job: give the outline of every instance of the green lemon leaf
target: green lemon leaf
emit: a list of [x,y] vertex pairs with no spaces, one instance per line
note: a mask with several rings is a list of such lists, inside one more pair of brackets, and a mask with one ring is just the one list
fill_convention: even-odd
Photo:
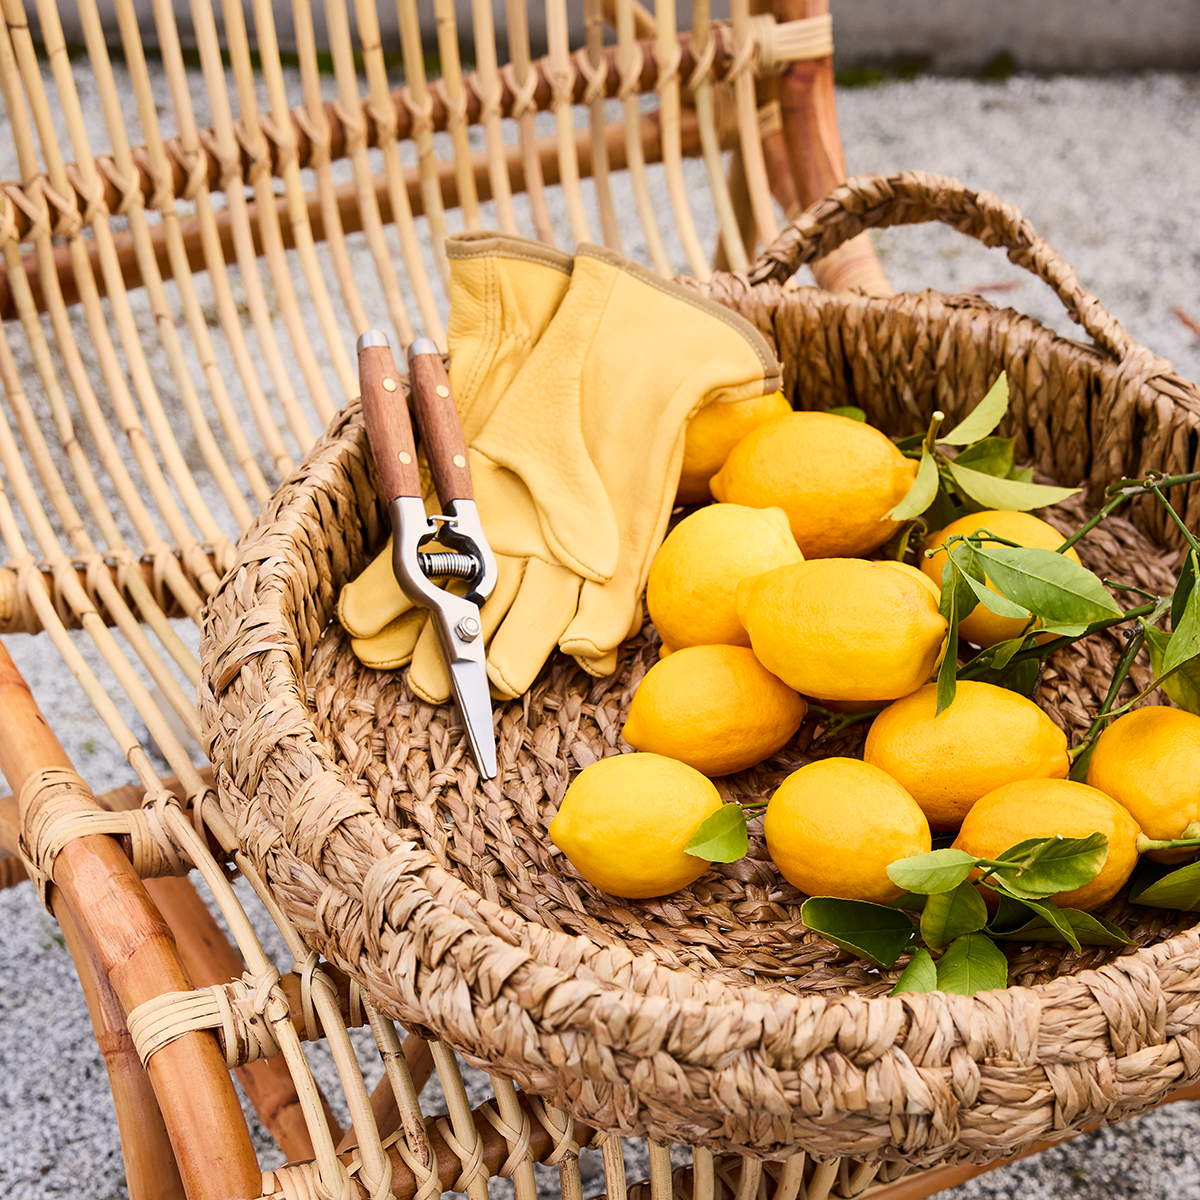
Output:
[[1012,863],[1015,869],[998,869],[997,874],[1003,886],[1020,898],[1037,899],[1081,887],[1095,877],[1102,867],[1108,855],[1108,838],[1098,831],[1084,838],[1067,838],[1061,837],[1028,839],[1007,850],[997,858],[999,862]]
[[1012,658],[1024,645],[1026,638],[1022,637],[1010,639],[998,644],[992,648],[994,652],[992,660],[993,665],[998,671],[1007,668]]
[[1047,936],[1038,940],[1048,940],[1064,942],[1077,951],[1082,947],[1071,923],[1063,916],[1063,912],[1050,900],[1019,897],[1002,890],[1000,894],[1000,904],[995,919],[988,928],[988,932],[995,936],[1011,939],[1011,928],[1020,927],[1036,921],[1047,930]]
[[1036,691],[1040,675],[1041,664],[1036,658],[1025,659],[1010,665],[1008,661],[1020,646],[1022,639],[1015,639],[1011,642],[1000,643],[998,648],[1006,648],[1006,656],[1002,662],[997,658],[990,667],[972,672],[970,677],[974,680],[991,683],[1031,698]]
[[989,474],[958,465],[956,461],[951,461],[947,467],[957,486],[988,509],[1025,511],[1058,503],[1078,493],[1079,489],[1071,489],[998,478]]
[[[1173,631],[1163,656],[1162,670],[1165,674],[1200,655],[1200,589],[1193,587],[1185,601],[1179,621],[1173,624]],[[1195,550],[1188,554],[1188,560],[1195,572]]]
[[1088,623],[1119,615],[1121,611],[1096,575],[1072,560],[1053,551],[1033,548],[999,546],[985,543],[975,552],[993,587],[1011,600],[1051,623]]
[[913,483],[903,499],[886,515],[886,519],[897,521],[908,520],[921,514],[928,508],[937,493],[938,483],[938,474],[936,461],[928,450],[923,450],[918,470]]
[[942,949],[958,937],[983,929],[988,924],[988,912],[983,899],[973,883],[963,881],[953,891],[930,895],[923,911],[920,926],[921,936],[931,949]]
[[923,516],[923,520],[927,527],[932,530],[944,528],[962,515],[963,511],[954,498],[948,473],[939,467],[939,477],[940,485],[933,502]]
[[939,715],[952,704],[956,693],[957,673],[959,611],[955,597],[957,589],[953,585],[950,590],[949,617],[949,626],[945,651],[937,676],[935,716]]
[[973,995],[981,991],[999,989],[1007,986],[1008,964],[1004,955],[983,932],[973,932],[961,936],[952,943],[937,963],[937,984],[939,990],[956,994]]
[[726,803],[715,813],[701,822],[685,849],[686,853],[711,862],[732,862],[745,856],[748,849],[747,823],[744,812],[738,803]]
[[1148,884],[1136,884],[1130,895],[1131,902],[1153,907],[1176,909],[1185,912],[1200,911],[1200,861],[1176,869],[1158,878],[1152,878]]
[[938,441],[953,445],[967,445],[984,439],[997,427],[1007,410],[1009,399],[1009,391],[1006,372],[1002,372],[980,402],[967,417],[947,433],[939,437]]
[[801,909],[801,918],[806,927],[838,946],[882,968],[890,968],[914,939],[915,933],[911,920],[904,912],[886,906],[860,901],[828,897],[814,897],[805,901]]
[[[957,565],[962,574],[981,584],[986,582],[985,570],[976,553],[977,547],[969,540],[952,538],[948,550],[948,558]],[[960,605],[970,602],[970,596],[964,588],[960,590],[959,601]]]
[[974,560],[971,555],[971,548],[967,545],[965,554],[961,552],[961,545],[954,545],[951,550],[942,572],[939,611],[946,620],[950,621],[950,607],[953,602],[960,621],[973,611],[977,603],[973,589],[968,581],[969,575],[974,569]]
[[965,580],[971,588],[977,600],[992,612],[1005,617],[1029,619],[1032,615],[1028,610],[967,575]]
[[[1182,709],[1196,715],[1200,715],[1200,662],[1188,662],[1160,684],[1161,690]],[[1164,660],[1166,648],[1171,639],[1170,635],[1148,624],[1143,619],[1142,624],[1145,631],[1152,669],[1156,678],[1160,678],[1164,673]]]
[[988,437],[968,447],[956,456],[953,461],[961,467],[965,467],[1004,479],[1009,478],[1014,467],[1014,438]]
[[889,996],[894,997],[903,993],[927,993],[937,989],[937,970],[933,958],[927,949],[919,948],[913,955],[909,963],[899,977],[895,986]]
[[1186,605],[1193,591],[1196,577],[1196,570],[1194,565],[1195,553],[1189,553],[1185,560],[1172,596],[1171,623],[1172,629],[1177,629],[1183,617]]
[[854,406],[844,406],[840,407],[835,407],[827,410],[828,414],[841,416],[862,423],[866,423],[866,414],[862,409]]
[[1089,626],[1085,624],[1075,624],[1044,622],[1038,626],[1038,632],[1046,632],[1051,633],[1058,637],[1082,637],[1087,631]]
[[910,892],[927,895],[951,892],[966,879],[977,861],[975,857],[957,849],[944,848],[897,860],[887,866],[887,873],[892,882]]
[[[1049,920],[1029,903],[1002,896],[1000,909],[988,928],[990,935],[1004,940],[1021,941],[1067,941],[1060,926]],[[1095,915],[1075,909],[1054,909],[1055,915],[1068,926],[1079,945],[1116,946],[1131,944],[1132,940],[1117,926]],[[1049,907],[1049,902],[1045,902],[1044,907]]]
[[1033,467],[1027,467],[1022,469],[1014,469],[1008,473],[1008,478],[1015,481],[1025,483],[1032,483],[1033,479]]

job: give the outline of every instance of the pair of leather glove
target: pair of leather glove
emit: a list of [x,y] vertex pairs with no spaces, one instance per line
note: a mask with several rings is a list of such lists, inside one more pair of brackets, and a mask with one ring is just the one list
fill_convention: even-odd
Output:
[[[498,565],[498,585],[480,612],[493,694],[510,699],[525,693],[556,646],[600,678],[616,671],[619,644],[641,627],[641,596],[651,561],[666,531],[680,473],[686,425],[693,413],[713,400],[737,401],[779,389],[780,368],[764,337],[742,317],[602,248],[581,244],[574,258],[534,241],[476,232],[449,238],[449,382],[462,420],[478,510]],[[368,568],[342,590],[337,613],[364,665],[392,669],[411,661],[410,682],[415,694],[432,703],[445,703],[452,689],[435,631],[401,591],[392,573],[390,542]],[[436,512],[437,498],[427,486],[427,510]]]

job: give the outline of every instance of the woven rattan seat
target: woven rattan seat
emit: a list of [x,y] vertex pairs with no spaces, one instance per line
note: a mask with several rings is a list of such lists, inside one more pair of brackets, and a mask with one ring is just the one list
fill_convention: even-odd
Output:
[[[845,180],[833,103],[830,20],[821,0],[732,1],[730,21],[712,21],[709,5],[548,0],[541,48],[523,0],[508,0],[501,30],[487,1],[433,3],[434,23],[400,0],[393,46],[372,3],[293,1],[282,54],[272,5],[193,7],[190,33],[162,0],[142,24],[131,0],[115,0],[116,31],[105,31],[94,0],[78,3],[86,56],[69,55],[54,4],[5,0],[0,78],[17,173],[0,189],[0,537],[0,636],[37,638],[75,673],[138,782],[96,797],[38,711],[35,696],[0,645],[0,765],[13,792],[0,806],[0,887],[32,880],[70,946],[107,1059],[132,1197],[435,1197],[453,1190],[481,1200],[504,1179],[520,1200],[539,1194],[534,1164],[557,1166],[562,1197],[821,1200],[901,1187],[914,1198],[965,1178],[961,1163],[984,1164],[1175,1097],[1200,1075],[1193,996],[1200,937],[1177,914],[1138,912],[1118,897],[1107,914],[1137,935],[1134,954],[1040,948],[1015,955],[1007,992],[887,1001],[890,983],[813,939],[761,853],[656,906],[609,905],[573,875],[540,834],[573,769],[615,748],[624,708],[653,648],[648,633],[630,643],[619,676],[594,682],[558,659],[497,724],[506,784],[481,787],[465,756],[456,713],[415,702],[401,675],[361,669],[331,618],[337,593],[379,547],[385,533],[357,403],[352,338],[371,323],[445,344],[444,236],[461,226],[612,245],[740,310],[779,346],[789,396],[810,408],[857,404],[888,434],[910,433],[939,405],[952,418],[1001,366],[1010,373],[1017,452],[1048,477],[1100,486],[1125,473],[1194,469],[1200,392],[1123,332],[1014,210],[947,180],[911,175],[853,181],[807,212]],[[931,218],[998,246],[1052,284],[1095,343],[1088,348],[972,297],[891,296],[864,229]],[[1092,565],[1147,587],[1164,586],[1174,530],[1142,507],[1089,544]],[[1053,663],[1041,699],[1064,727],[1085,725],[1113,645]],[[231,866],[248,880],[277,924],[293,962],[269,960],[229,883]],[[337,1127],[300,1045],[321,1037],[332,1052],[354,1129]],[[263,1173],[253,1150],[231,1070],[289,1163]],[[143,744],[74,639],[81,629],[147,728]],[[369,1025],[386,1073],[369,1095],[347,1029]],[[490,1073],[492,1093],[472,1110],[455,1051]],[[795,763],[784,753],[733,786],[761,792]],[[649,1182],[627,1180],[622,1139],[645,1141]],[[585,1186],[578,1164],[585,1147],[601,1154],[605,1179]],[[190,867],[223,912],[230,942],[186,877]],[[421,1092],[436,1071],[448,1111],[431,1111]],[[622,235],[619,209],[637,213],[638,243]],[[805,261],[825,291],[790,282]]]

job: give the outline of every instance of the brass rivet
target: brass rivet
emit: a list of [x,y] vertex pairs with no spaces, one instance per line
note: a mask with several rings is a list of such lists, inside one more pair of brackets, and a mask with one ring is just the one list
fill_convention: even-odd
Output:
[[385,378],[383,381],[383,388],[389,392],[394,392],[397,388],[397,384],[395,380],[391,378]]
[[401,463],[405,465],[411,464],[412,460],[412,456],[405,451],[400,451],[398,454],[398,458]]
[[449,397],[450,393],[449,388],[445,385],[437,385],[436,389],[436,394],[440,397],[445,398]]
[[464,468],[466,465],[466,460],[464,456],[460,454],[456,454],[453,458],[454,465],[459,468]]

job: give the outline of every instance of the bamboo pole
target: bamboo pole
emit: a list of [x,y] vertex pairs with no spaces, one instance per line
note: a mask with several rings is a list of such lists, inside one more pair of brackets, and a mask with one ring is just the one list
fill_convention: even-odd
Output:
[[[35,634],[41,631],[43,625],[32,607],[22,603],[21,585],[17,570],[0,567],[0,635],[21,633]],[[69,629],[83,628],[82,617],[71,608],[55,573],[44,568],[39,573],[40,580],[53,606],[63,617],[64,626]],[[106,567],[113,588],[140,619],[145,620],[147,615],[140,611],[138,601],[127,575],[116,562],[109,562]],[[140,594],[152,593],[156,585],[154,564],[148,560],[135,565],[145,590],[138,589]],[[163,617],[177,618],[189,615],[182,606],[169,595],[164,597]],[[80,585],[90,593],[88,564],[76,562],[72,567]],[[114,616],[106,607],[98,594],[95,598],[96,608],[108,626],[116,623]],[[195,587],[200,587],[198,578],[185,571],[185,577]],[[131,270],[130,278],[140,281],[140,275]],[[209,558],[215,570],[215,560],[211,554]]]
[[[358,232],[363,226],[358,184],[344,184],[334,190],[339,223],[344,233]],[[188,263],[192,271],[202,271],[206,265],[200,218],[193,218],[179,223]],[[662,145],[658,113],[644,113],[639,119],[639,136],[642,140],[644,162],[648,164],[662,161]],[[547,185],[559,182],[559,149],[556,137],[539,139],[536,149],[540,175]],[[612,122],[604,130],[609,170],[625,169],[627,141],[623,122]],[[114,235],[127,287],[137,287],[140,280],[138,261],[131,241],[123,235]],[[697,154],[701,146],[699,125],[694,111],[684,110],[681,117],[681,143],[684,154]],[[514,193],[526,190],[525,155],[519,147],[508,147],[507,167]],[[491,199],[491,171],[485,151],[474,155],[472,162],[479,199]],[[592,135],[585,129],[576,132],[579,167],[582,177],[591,177],[593,166]],[[457,198],[456,173],[453,163],[444,163],[438,173],[444,206],[452,208]],[[320,193],[308,193],[309,219],[314,239],[323,240],[325,231],[324,208]],[[167,253],[166,237],[157,226],[151,234],[160,269],[165,279],[173,275],[173,261]],[[391,219],[390,187],[385,179],[375,179],[375,194],[380,219],[387,224]],[[412,168],[405,175],[408,199],[414,215],[421,215],[422,183]],[[232,252],[231,218],[223,211],[217,214],[216,225],[222,248]],[[56,266],[61,272],[63,295],[69,297],[73,277],[71,260],[66,256],[56,259]],[[21,631],[21,625],[6,629],[3,623],[6,580],[0,569],[0,633]],[[247,206],[255,248],[260,246],[257,205]],[[284,248],[292,248],[289,226],[282,229]],[[733,146],[734,136],[727,132],[721,148]],[[289,205],[286,196],[275,201],[281,212]],[[4,279],[0,276],[0,304]]]
[[[191,883],[186,879],[166,878],[145,881],[148,893],[174,933],[184,967],[197,987],[219,985],[241,976],[245,968],[242,957],[225,936]],[[294,1082],[282,1058],[261,1059],[235,1070],[239,1080],[268,1132],[290,1162],[313,1158],[313,1142],[304,1119]],[[289,1009],[302,1026],[299,985],[295,977],[283,976],[280,984],[292,983],[297,995],[288,995]],[[343,1135],[323,1092],[320,1097],[324,1115],[335,1141]]]
[[[832,57],[791,62],[777,83],[786,149],[801,210],[807,208],[846,180],[847,175],[837,118]],[[864,233],[813,264],[813,272],[819,285],[830,290],[857,288],[870,295],[889,296],[894,294],[868,236]],[[775,0],[775,17],[780,22],[825,15],[829,10],[828,0]]]
[[[313,166],[315,153],[337,160],[345,156],[350,134],[342,105],[331,101],[322,110],[329,132],[328,148],[316,147],[309,135],[314,123],[303,107],[291,110],[296,165],[302,169]],[[708,35],[715,47],[708,79],[715,82],[724,78],[732,61],[729,33],[715,24]],[[164,144],[164,164],[176,194],[183,194],[191,175],[179,142]],[[638,92],[654,91],[659,70],[653,38],[641,39],[641,71],[636,82]],[[439,80],[428,84],[429,118],[433,131],[447,130],[451,112]],[[210,148],[214,143],[211,129],[197,134],[198,150],[206,159],[208,189],[220,190],[223,166]],[[148,205],[154,197],[157,185],[144,147],[132,151],[137,168],[133,180]],[[609,98],[617,96],[620,84],[616,46],[605,46],[596,69],[604,71],[604,95]],[[529,65],[537,84],[532,94],[536,108],[549,107],[552,98],[551,71],[545,58]],[[398,142],[412,137],[413,117],[400,89],[389,93],[395,111],[394,136]],[[380,146],[380,128],[369,101],[362,99],[354,116],[365,130],[367,147]],[[689,32],[679,33],[679,75],[689,79],[697,64],[698,52]],[[18,314],[7,267],[0,265],[0,320],[7,320]],[[138,279],[133,240],[114,234],[125,280]],[[67,305],[78,302],[79,293],[67,264],[70,255],[56,254],[55,261],[62,278],[62,298]],[[501,72],[500,116],[512,116],[517,98],[512,86],[513,76],[507,69]],[[46,310],[45,290],[32,257],[26,263],[33,303],[38,312]],[[686,110],[683,115],[684,154],[695,155],[701,151],[698,133]],[[175,276],[169,257],[163,251],[163,235],[157,225],[153,229],[156,259],[164,278]],[[483,107],[475,88],[466,89],[468,123],[475,124],[483,118]],[[576,63],[571,103],[584,104],[588,81]],[[480,185],[480,155],[473,155],[472,166],[480,199],[492,197],[490,178]],[[116,211],[123,198],[110,178],[104,177],[104,202]],[[19,206],[12,214],[19,240],[30,230],[30,217]],[[284,178],[288,167],[280,160],[277,142],[270,146],[272,177]],[[512,175],[514,156],[509,151],[509,169],[515,191],[526,190],[524,168]],[[284,247],[294,247],[290,215],[282,205]],[[536,144],[533,161],[548,170],[544,138]],[[592,153],[579,148],[581,174],[591,175]],[[204,269],[203,259],[195,254],[194,242],[189,244],[188,261],[192,270]],[[410,174],[407,189],[414,213],[424,213],[419,194],[414,196]],[[222,234],[221,248],[227,257],[235,253],[231,230]],[[240,151],[239,169],[244,177],[253,166],[245,150]],[[444,207],[448,193],[445,169],[438,172]],[[310,221],[321,210],[310,195],[308,202]],[[557,182],[560,174],[556,163],[545,182]],[[623,152],[619,162],[609,161],[611,170],[628,165]],[[179,224],[195,231],[199,222],[194,218]],[[255,229],[255,251],[262,254],[262,239]],[[656,158],[647,154],[647,162],[662,161],[661,147]],[[101,275],[95,280],[102,296],[104,282]],[[81,211],[87,201],[76,194]],[[552,141],[555,158],[559,147]]]
[[[371,1093],[371,1112],[381,1138],[385,1139],[401,1128],[401,1115],[394,1088],[386,1073]],[[419,1096],[434,1070],[434,1062],[430,1043],[413,1033],[408,1033],[403,1044],[403,1051],[415,1093]],[[352,1125],[341,1137],[338,1147],[339,1155],[359,1145],[356,1129]]]
[[130,1200],[184,1200],[185,1190],[164,1120],[146,1070],[141,1064],[127,1028],[124,1010],[94,950],[83,936],[60,892],[55,888],[52,909],[77,970],[84,993],[94,1034],[105,1064],[113,1097]]
[[[117,843],[109,837],[92,834],[69,842],[55,859],[54,900],[72,914],[81,938],[94,948],[98,977],[106,980],[125,1012],[168,991],[190,990],[191,986],[167,927]],[[208,1033],[189,1033],[164,1047],[150,1059],[147,1069],[189,1200],[224,1200],[261,1194],[261,1176],[244,1117],[214,1036]],[[0,769],[16,796],[41,771],[52,766],[72,770],[71,762],[40,711],[5,647],[0,642]]]

